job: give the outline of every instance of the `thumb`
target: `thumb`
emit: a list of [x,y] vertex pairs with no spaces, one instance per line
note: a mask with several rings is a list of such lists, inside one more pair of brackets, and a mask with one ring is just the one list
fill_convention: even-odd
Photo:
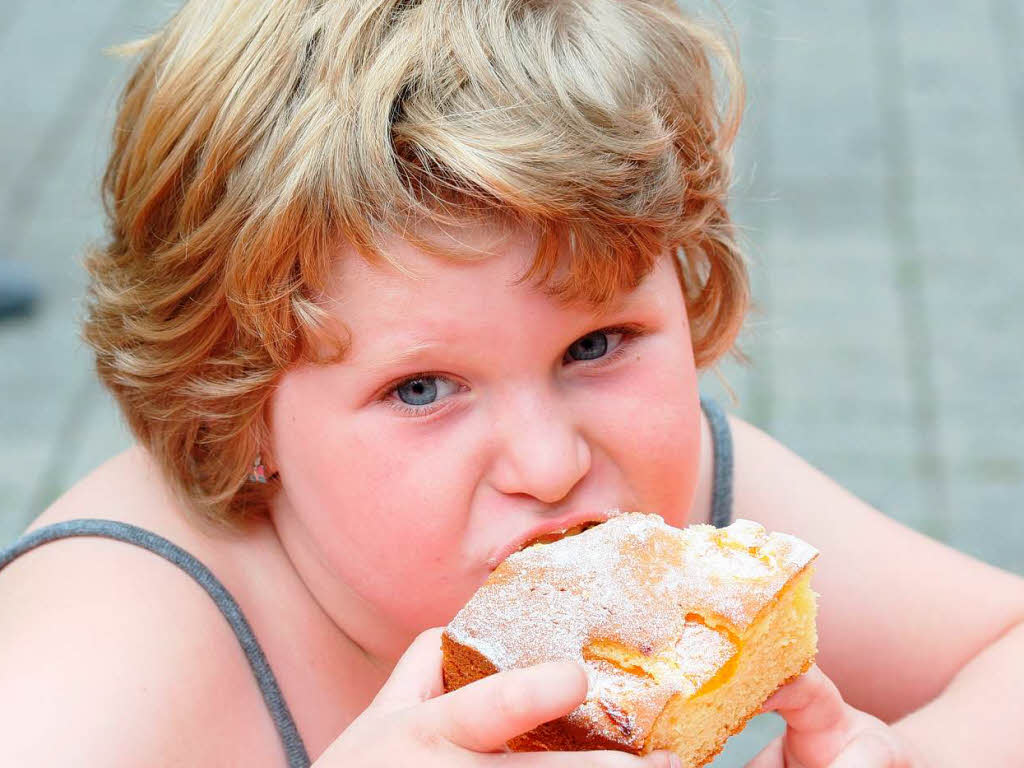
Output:
[[396,664],[391,674],[367,709],[385,710],[390,711],[414,705],[443,694],[441,638],[443,628],[431,628],[418,635]]
[[540,725],[568,713],[585,699],[587,691],[587,678],[581,665],[571,662],[549,662],[540,665],[498,673],[472,683],[431,701],[431,716],[435,730],[452,743],[472,751],[485,752],[501,750],[507,741]]

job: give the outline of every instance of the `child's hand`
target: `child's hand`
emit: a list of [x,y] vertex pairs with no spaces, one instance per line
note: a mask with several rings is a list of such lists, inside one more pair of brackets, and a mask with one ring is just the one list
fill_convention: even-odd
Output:
[[582,668],[570,663],[551,663],[492,675],[448,694],[442,694],[440,629],[433,629],[421,634],[404,654],[374,701],[318,759],[312,768],[367,768],[403,766],[461,768],[493,766],[533,768],[678,768],[676,756],[658,752],[643,758],[616,751],[506,753],[504,742],[540,724],[566,714],[585,699],[587,684]]
[[749,763],[747,768],[875,768],[917,768],[922,764],[912,756],[912,751],[899,734],[880,720],[845,703],[836,686],[815,664],[808,671],[773,694],[762,706],[762,712],[776,710],[787,722],[786,732],[774,740]]

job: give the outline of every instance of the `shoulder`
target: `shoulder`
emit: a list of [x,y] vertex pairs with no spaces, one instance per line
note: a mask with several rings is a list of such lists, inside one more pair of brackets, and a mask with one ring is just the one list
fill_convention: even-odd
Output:
[[970,658],[1024,617],[1024,579],[973,558],[892,519],[847,490],[760,429],[734,416],[729,417],[734,450],[734,517],[755,520],[770,530],[796,534],[821,552],[815,564],[814,588],[820,595],[819,632],[819,665],[835,681],[850,704],[886,720],[894,719],[934,698]]
[[[15,560],[0,575],[0,719],[5,754],[15,764],[137,765],[224,764],[239,760],[239,747],[272,757],[268,765],[281,764],[274,728],[254,726],[270,719],[233,632],[203,588],[178,567],[151,552],[123,542],[90,536],[49,542]],[[116,484],[114,477],[131,471],[132,457],[120,457],[71,492],[30,526],[30,530],[72,517],[121,517],[119,506],[128,500],[153,505],[158,501],[128,479]],[[170,539],[181,539],[170,524],[130,519]],[[244,734],[244,739],[224,739],[224,733]],[[106,497],[106,503],[98,509],[96,493]],[[54,723],[59,723],[60,739],[54,739]]]

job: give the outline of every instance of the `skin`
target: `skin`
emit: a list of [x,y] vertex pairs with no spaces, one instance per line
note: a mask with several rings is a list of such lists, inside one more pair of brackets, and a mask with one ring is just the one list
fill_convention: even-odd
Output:
[[[582,306],[566,306],[527,286],[513,286],[532,252],[529,235],[479,229],[459,236],[496,253],[482,263],[454,264],[433,259],[396,240],[389,247],[419,280],[340,251],[328,298],[352,335],[352,357],[339,365],[295,368],[284,375],[270,405],[271,441],[263,453],[284,482],[270,517],[234,541],[206,536],[191,527],[143,449],[130,449],[79,482],[29,528],[77,517],[103,517],[134,523],[172,540],[206,564],[235,596],[260,639],[317,767],[388,765],[639,765],[625,755],[482,756],[516,733],[570,710],[586,693],[579,668],[493,676],[451,695],[440,695],[437,631],[485,579],[495,551],[543,521],[614,506],[657,512],[674,526],[707,521],[711,492],[709,429],[701,416],[685,306],[671,263],[665,256],[639,288],[602,317]],[[1011,716],[1024,706],[1023,686],[1006,683],[1024,672],[1024,581],[962,554],[881,515],[754,427],[730,416],[736,461],[734,515],[803,537],[821,551],[813,583],[820,595],[818,665],[767,702],[787,720],[787,731],[757,758],[755,768],[1007,764],[1024,748]],[[280,747],[239,646],[216,608],[193,582],[151,554],[97,538],[54,542],[11,565],[0,582],[0,710],[5,748],[14,761],[37,765],[43,751],[51,764],[120,765],[127,755],[147,755],[146,763],[280,765]],[[642,329],[611,362],[566,359],[575,342],[597,330],[626,323]],[[401,414],[395,384],[427,373],[445,376],[435,414]],[[392,367],[379,361],[431,338],[440,343],[432,352]],[[118,738],[110,738],[111,712],[117,712]],[[62,723],[62,739],[50,737],[53,721]],[[620,338],[605,338],[612,355]]]
[[[487,577],[495,551],[541,522],[588,510],[639,509],[659,513],[670,523],[684,526],[696,489],[701,442],[697,381],[684,302],[670,257],[666,254],[639,287],[601,317],[587,306],[566,306],[529,285],[510,285],[529,265],[535,241],[523,230],[500,234],[483,228],[463,232],[462,241],[495,252],[495,256],[470,264],[441,261],[393,238],[390,251],[418,276],[415,281],[388,266],[372,267],[353,253],[340,253],[330,295],[353,340],[349,359],[339,365],[298,367],[283,377],[271,404],[273,459],[284,484],[272,516],[282,544],[313,596],[337,625],[369,655],[392,664],[424,627],[444,625]],[[407,406],[393,387],[415,374],[436,374],[431,404]],[[589,333],[628,323],[639,325],[640,335],[597,334],[605,354],[590,361],[572,344]],[[412,360],[392,366],[383,361],[414,345],[437,343]]]

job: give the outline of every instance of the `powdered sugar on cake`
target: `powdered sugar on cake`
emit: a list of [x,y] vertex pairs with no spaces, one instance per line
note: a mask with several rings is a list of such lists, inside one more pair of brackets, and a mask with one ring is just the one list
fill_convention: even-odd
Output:
[[[671,696],[681,693],[689,698],[739,649],[735,641],[789,580],[819,553],[797,537],[768,532],[758,523],[740,518],[723,530],[701,524],[684,529],[671,528],[659,516],[627,512],[567,539],[528,547],[506,559],[445,630],[452,640],[481,652],[499,671],[552,660],[584,661],[590,683],[587,700],[569,716],[570,721],[624,743],[641,736]],[[627,661],[630,656],[641,659],[639,666]]]

